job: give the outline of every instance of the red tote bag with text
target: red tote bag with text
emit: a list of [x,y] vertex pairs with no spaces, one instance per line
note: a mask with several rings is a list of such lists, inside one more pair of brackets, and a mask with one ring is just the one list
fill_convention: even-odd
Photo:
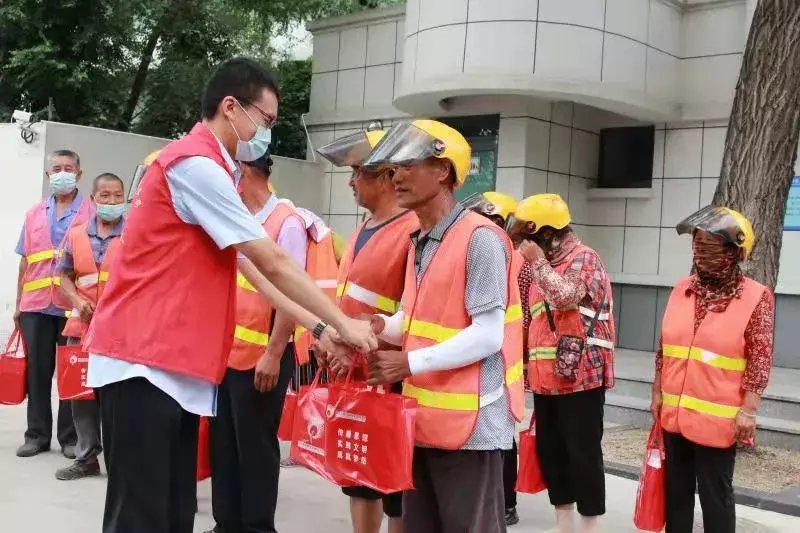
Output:
[[11,405],[18,405],[25,400],[27,388],[26,379],[27,362],[24,347],[19,330],[15,329],[12,333],[3,351],[0,355],[0,404]]
[[664,528],[666,519],[665,473],[664,469],[665,455],[662,431],[659,422],[655,422],[651,430],[648,440],[639,481],[634,518],[634,524],[639,530],[658,532]]
[[198,482],[211,477],[210,441],[210,430],[209,419],[206,417],[200,417],[199,423],[197,459],[196,478]]
[[519,437],[519,467],[516,491],[523,493],[534,494],[541,492],[547,488],[543,476],[538,458],[536,439],[536,434],[535,413],[531,417],[530,429],[520,432]]
[[81,345],[57,346],[57,353],[56,368],[58,393],[61,400],[89,400],[94,399],[93,389],[87,387],[86,382],[88,371],[88,353],[84,351]]
[[383,493],[389,493],[413,489],[412,464],[415,436],[415,424],[417,409],[417,401],[394,393],[386,393],[361,384],[331,384],[328,402],[326,436],[327,463],[329,470],[339,473],[350,480]]
[[295,411],[297,404],[297,394],[290,388],[287,392],[285,398],[277,434],[277,439],[284,441],[292,441],[292,435]]

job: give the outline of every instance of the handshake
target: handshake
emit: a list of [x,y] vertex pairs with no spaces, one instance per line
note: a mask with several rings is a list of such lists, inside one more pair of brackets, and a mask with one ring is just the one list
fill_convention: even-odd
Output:
[[384,330],[385,324],[384,319],[377,315],[364,315],[359,319],[349,319],[341,332],[328,325],[314,346],[314,354],[321,368],[328,368],[332,375],[339,378],[345,377],[356,362],[359,354],[363,355],[368,367],[367,383],[371,385],[379,385],[396,383],[411,375],[406,352],[395,350],[380,350],[377,336]]

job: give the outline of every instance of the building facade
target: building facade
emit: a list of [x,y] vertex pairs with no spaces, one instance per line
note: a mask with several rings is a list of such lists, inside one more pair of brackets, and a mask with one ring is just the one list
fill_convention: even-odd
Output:
[[[730,110],[755,0],[409,0],[403,6],[318,21],[309,28],[315,38],[310,111],[306,118],[313,148],[379,121],[386,127],[414,116],[443,119],[463,131],[474,147],[472,175],[462,195],[493,189],[521,197],[541,192],[557,192],[569,203],[578,235],[601,254],[613,276],[619,347],[652,352],[659,338],[659,324],[671,286],[689,271],[691,260],[690,238],[678,236],[673,228],[679,220],[711,201],[719,176]],[[597,188],[601,130],[626,126],[653,126],[652,180],[646,188]],[[800,355],[793,348],[794,333],[790,324],[800,319],[800,232],[785,231],[777,296],[776,364],[800,369]],[[347,184],[350,170],[326,164],[321,208],[334,230],[350,234],[363,216]]]

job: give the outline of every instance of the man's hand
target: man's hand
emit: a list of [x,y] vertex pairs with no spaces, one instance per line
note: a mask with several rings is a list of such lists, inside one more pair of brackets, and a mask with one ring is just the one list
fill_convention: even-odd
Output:
[[378,341],[372,329],[371,323],[366,321],[347,318],[342,327],[338,332],[340,337],[348,344],[361,353],[368,353],[372,352],[378,348]]
[[13,315],[13,320],[16,327],[18,330],[20,327],[20,318],[21,312],[17,306]]
[[80,298],[74,307],[77,310],[82,321],[88,323],[90,322],[94,312],[94,304],[86,299]]
[[742,444],[751,445],[753,444],[756,427],[756,419],[754,413],[750,414],[751,413],[745,414],[741,409],[735,418],[735,432],[736,440]]
[[660,390],[652,390],[650,410],[654,421],[658,422],[660,418],[661,409],[662,405],[662,394]]
[[367,383],[371,385],[392,384],[401,381],[411,375],[408,360],[408,353],[404,351],[386,350],[381,350],[367,356],[367,360],[369,365],[369,378]]
[[363,314],[358,317],[361,319],[369,321],[371,327],[373,332],[376,336],[381,334],[385,328],[385,320],[382,315],[370,314]]
[[545,253],[539,245],[532,241],[528,240],[523,240],[519,247],[519,252],[527,261],[532,263],[540,259],[545,259],[546,257]]
[[265,392],[273,390],[276,387],[280,371],[280,366],[281,356],[276,356],[267,351],[261,356],[255,368],[254,387],[260,392]]

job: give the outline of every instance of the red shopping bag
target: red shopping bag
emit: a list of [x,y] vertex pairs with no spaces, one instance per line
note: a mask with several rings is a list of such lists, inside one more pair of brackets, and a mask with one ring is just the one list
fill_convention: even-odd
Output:
[[536,433],[535,414],[532,414],[529,429],[519,433],[519,467],[516,491],[523,493],[535,494],[541,492],[547,488],[541,469],[538,458],[536,439]]
[[356,485],[342,476],[330,471],[326,464],[325,436],[326,428],[326,410],[328,406],[328,398],[329,390],[327,385],[318,385],[321,373],[319,370],[310,386],[302,386],[298,393],[294,418],[290,451],[290,458],[296,463],[305,467],[330,482],[343,487]]
[[329,470],[340,474],[352,481],[380,492],[387,493],[413,489],[412,469],[417,401],[394,393],[388,393],[360,384],[346,383],[331,385],[328,402],[326,435],[327,465]]
[[88,367],[88,353],[84,351],[81,345],[68,345],[57,347],[56,371],[58,392],[60,400],[89,400],[94,399],[93,389],[86,386]]
[[661,425],[657,420],[653,426],[649,436],[645,453],[639,483],[634,518],[634,525],[641,530],[659,532],[664,528],[666,520],[665,479],[664,465],[665,455]]
[[295,412],[297,404],[297,394],[290,388],[287,392],[285,398],[277,434],[277,439],[284,441],[292,441],[292,432]]
[[2,353],[0,353],[0,404],[11,405],[16,405],[22,403],[25,399],[27,390],[26,379],[26,371],[27,365],[24,347],[19,330],[15,329],[12,333]]
[[211,477],[210,441],[210,425],[208,417],[200,417],[199,423],[198,438],[197,463],[196,478],[198,482]]

